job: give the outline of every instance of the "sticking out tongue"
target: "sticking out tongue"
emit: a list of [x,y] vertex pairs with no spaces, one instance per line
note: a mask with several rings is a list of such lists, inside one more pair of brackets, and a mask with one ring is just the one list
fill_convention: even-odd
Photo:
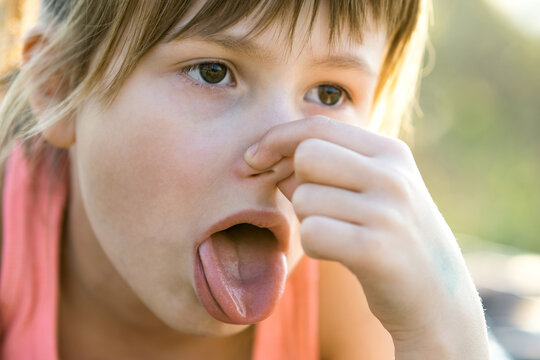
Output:
[[243,324],[251,324],[260,321],[268,316],[276,305],[284,290],[287,271],[285,254],[279,250],[277,241],[273,234],[267,229],[259,228],[249,224],[239,224],[228,229],[214,234],[199,246],[199,255],[202,266],[198,274],[197,291],[201,301],[209,313],[219,320],[230,323]]

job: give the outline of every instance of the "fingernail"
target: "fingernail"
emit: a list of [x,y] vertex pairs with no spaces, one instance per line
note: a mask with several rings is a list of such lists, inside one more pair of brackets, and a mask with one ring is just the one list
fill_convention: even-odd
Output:
[[259,143],[256,143],[252,145],[247,149],[246,154],[247,156],[252,158],[256,153],[258,149]]

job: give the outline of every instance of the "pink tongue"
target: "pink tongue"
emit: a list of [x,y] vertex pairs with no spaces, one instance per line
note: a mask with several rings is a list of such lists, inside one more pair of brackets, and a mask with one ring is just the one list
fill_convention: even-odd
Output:
[[253,324],[269,316],[282,294],[284,289],[287,271],[285,254],[278,250],[277,241],[269,230],[259,228],[249,225],[238,225],[226,231],[218,232],[199,246],[199,253],[209,290],[226,317],[219,320],[241,324]]

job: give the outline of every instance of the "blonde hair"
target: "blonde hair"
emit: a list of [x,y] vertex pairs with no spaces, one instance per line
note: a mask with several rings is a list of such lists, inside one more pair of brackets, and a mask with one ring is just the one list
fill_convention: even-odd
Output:
[[0,74],[5,74],[12,70],[16,66],[19,55],[21,52],[21,43],[19,40],[23,34],[37,19],[38,11],[38,0],[30,0],[22,1],[12,0],[10,1],[0,1],[0,29],[4,30],[0,32]]
[[[4,73],[2,79],[7,90],[0,108],[0,163],[7,156],[14,141],[39,139],[42,131],[56,122],[73,114],[86,97],[99,94],[101,100],[108,104],[113,101],[124,81],[130,74],[140,58],[159,42],[195,35],[210,36],[228,28],[249,15],[257,13],[258,20],[249,35],[257,34],[280,20],[288,31],[291,40],[294,36],[300,11],[305,8],[311,9],[311,28],[320,6],[321,0],[247,0],[243,1],[207,0],[184,27],[174,33],[177,23],[194,10],[195,0],[174,1],[162,0],[42,0],[41,19],[49,25],[52,36],[42,51],[19,69]],[[352,37],[361,41],[363,27],[371,16],[378,25],[387,26],[388,42],[374,99],[370,124],[372,130],[396,137],[415,99],[431,10],[431,0],[328,0],[331,43],[346,31]],[[62,74],[61,87],[66,95],[56,103],[50,105],[37,119],[29,107],[29,98],[53,77]],[[0,8],[33,1],[0,0]],[[0,34],[6,34],[8,19],[0,24]],[[2,46],[7,46],[7,40],[3,40]]]

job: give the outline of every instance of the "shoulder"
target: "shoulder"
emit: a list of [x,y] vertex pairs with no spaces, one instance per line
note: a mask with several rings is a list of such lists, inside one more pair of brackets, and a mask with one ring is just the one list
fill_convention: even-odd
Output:
[[320,349],[321,359],[330,360],[343,360],[356,358],[365,359],[389,360],[394,358],[393,342],[389,334],[371,312],[365,297],[362,287],[357,279],[349,270],[338,262],[320,261],[319,271],[320,275],[319,284],[319,319]]

